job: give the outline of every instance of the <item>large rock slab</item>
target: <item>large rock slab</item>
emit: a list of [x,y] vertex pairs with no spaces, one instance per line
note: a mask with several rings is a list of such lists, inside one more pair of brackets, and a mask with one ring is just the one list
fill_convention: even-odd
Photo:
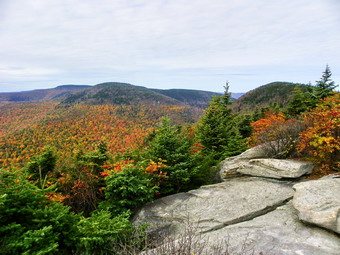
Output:
[[139,211],[134,219],[135,224],[147,223],[150,227],[150,232],[157,235],[163,232],[169,232],[169,234],[181,234],[185,229],[185,223],[190,222],[196,227],[198,232],[207,232],[250,219],[266,213],[283,204],[293,196],[293,189],[287,184],[279,182],[273,182],[253,177],[243,177],[212,185],[204,186],[198,189],[183,193],[177,194],[159,199],[145,206]]
[[200,236],[201,240],[208,240],[205,250],[206,254],[219,254],[214,252],[215,247],[222,246],[219,244],[228,244],[228,250],[230,254],[258,254],[260,253],[268,255],[272,254],[279,255],[332,255],[340,255],[340,241],[339,237],[333,234],[316,227],[308,227],[298,220],[297,214],[290,201],[287,205],[282,206],[267,214],[246,222],[244,222],[223,228],[219,230],[207,233]]
[[307,174],[311,173],[314,167],[314,164],[310,162],[306,162],[294,160],[274,159],[252,159],[238,168],[237,172],[248,175],[264,177],[279,179],[286,178],[297,178]]
[[183,254],[182,250],[187,251],[191,250],[189,254],[211,255],[230,254],[240,254],[244,255],[249,254],[282,255],[339,255],[340,247],[340,240],[337,235],[319,228],[304,225],[298,218],[296,211],[290,201],[287,204],[279,207],[273,211],[261,216],[255,218],[251,220],[225,227],[218,230],[196,235],[182,236],[178,239],[167,239],[168,243],[157,248],[143,253],[148,255],[165,254]]
[[[311,181],[299,183],[293,187],[296,191],[294,195],[293,203],[294,207],[298,210],[300,219],[306,222],[312,223],[327,229],[340,233],[340,178],[326,178],[319,180]],[[339,253],[340,255],[340,248]]]

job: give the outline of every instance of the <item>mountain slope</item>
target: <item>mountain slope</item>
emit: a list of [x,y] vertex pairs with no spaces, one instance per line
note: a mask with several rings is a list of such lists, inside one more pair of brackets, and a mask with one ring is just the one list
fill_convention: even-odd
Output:
[[286,107],[289,100],[293,93],[295,88],[298,87],[303,91],[309,91],[310,86],[302,84],[293,83],[287,82],[274,82],[259,87],[255,89],[250,91],[241,97],[237,100],[233,102],[231,106],[235,112],[247,112],[255,110],[258,107],[265,107],[270,105],[276,103],[282,108]]
[[125,83],[110,82],[108,83],[102,83],[86,89],[72,93],[66,96],[61,102],[62,105],[86,104],[95,105],[103,104],[120,105],[131,105],[143,103],[144,104],[151,104],[174,105],[183,105],[183,103],[175,99],[166,96],[141,86],[137,86]]
[[29,91],[15,92],[0,93],[0,102],[35,102],[44,101],[55,100],[65,95],[75,91],[84,89],[89,87],[91,86],[85,85],[63,85],[55,88],[49,89],[42,89]]
[[178,89],[160,90],[162,89],[152,89],[152,91],[154,91],[160,94],[167,96],[184,103],[188,105],[189,105],[200,108],[206,108],[211,100],[212,97],[216,95],[221,95],[220,93],[205,91],[198,90]]

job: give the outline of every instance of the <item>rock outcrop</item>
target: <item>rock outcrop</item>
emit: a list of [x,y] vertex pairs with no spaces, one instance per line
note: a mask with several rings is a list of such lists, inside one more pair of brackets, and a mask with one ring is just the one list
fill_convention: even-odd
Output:
[[339,254],[340,248],[340,241],[337,236],[316,227],[306,227],[298,218],[295,210],[290,202],[273,211],[261,216],[255,218],[251,220],[232,225],[200,236],[200,241],[208,240],[204,250],[201,254],[218,254],[213,250],[221,244],[225,244],[224,248],[227,246],[229,254],[254,254],[277,255],[294,255],[298,254],[315,255],[334,255]]
[[247,150],[241,154],[237,156],[228,158],[221,162],[220,164],[219,179],[223,180],[226,179],[239,176],[243,175],[237,171],[249,162],[249,160],[257,158],[265,158],[266,156],[265,152],[264,151],[261,147],[262,146],[258,146]]
[[[184,254],[183,249],[179,251],[176,247],[191,245],[193,249],[185,250],[187,254],[213,255],[226,254],[234,254],[317,255],[340,255],[340,238],[339,234],[340,218],[340,178],[332,177],[316,181],[304,181],[299,177],[312,172],[313,164],[298,161],[265,159],[262,150],[255,147],[237,156],[222,161],[220,175],[223,182],[217,184],[204,186],[198,189],[162,198],[146,205],[137,213],[134,219],[134,224],[148,223],[150,234],[164,243],[152,250],[143,253],[148,255],[161,254]],[[188,233],[188,226],[196,231]],[[171,245],[171,249],[162,249]],[[263,176],[253,177],[248,175]]]
[[315,224],[324,228],[329,229],[336,232],[340,234],[340,178],[326,178],[328,179],[317,180],[299,183],[294,186],[295,191],[293,202],[295,208],[297,209],[300,220],[310,223]]
[[290,200],[293,195],[293,189],[289,184],[271,182],[257,178],[248,177],[228,181],[212,185],[204,186],[199,189],[162,198],[155,201],[142,208],[134,220],[135,224],[148,223],[151,232],[155,232],[154,235],[158,235],[157,231],[161,230],[176,235],[182,234],[185,230],[185,226],[188,221],[196,227],[198,232],[207,232],[222,228],[226,226],[248,220],[271,211]]
[[314,167],[313,163],[294,160],[289,160],[277,159],[265,158],[265,154],[261,148],[261,146],[252,148],[237,156],[229,158],[223,161],[222,161],[219,173],[219,179],[223,180],[244,175],[273,178],[278,179],[293,178],[297,178],[307,174],[311,173]]
[[303,162],[294,160],[272,159],[250,159],[247,163],[242,165],[237,171],[242,174],[264,177],[279,179],[288,178],[297,178],[307,174],[311,173],[314,167],[314,164],[309,162]]

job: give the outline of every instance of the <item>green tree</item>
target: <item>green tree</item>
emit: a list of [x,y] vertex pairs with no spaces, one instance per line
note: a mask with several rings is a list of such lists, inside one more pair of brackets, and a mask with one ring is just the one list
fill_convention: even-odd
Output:
[[110,158],[107,155],[107,146],[105,142],[101,142],[96,146],[96,150],[88,153],[84,155],[80,152],[77,156],[76,154],[77,162],[76,161],[78,169],[82,168],[86,168],[90,169],[92,173],[97,174],[103,170],[102,165],[103,167],[104,163]]
[[213,154],[216,160],[220,160],[225,157],[236,155],[242,152],[245,148],[244,142],[239,132],[235,116],[231,113],[231,109],[228,107],[230,103],[230,94],[228,91],[229,87],[228,82],[225,88],[225,92],[223,96],[218,96],[213,98],[200,121],[197,132],[198,138],[204,147],[205,154]]
[[288,104],[287,108],[285,112],[287,115],[296,116],[315,108],[319,104],[321,100],[334,94],[334,89],[338,86],[331,79],[332,74],[328,65],[326,65],[326,68],[320,80],[315,82],[317,83],[313,88],[311,85],[307,87],[307,90],[302,90],[301,87],[296,87],[292,96]]
[[252,115],[248,114],[243,114],[245,115],[240,115],[236,118],[237,120],[238,125],[239,129],[239,132],[242,137],[242,138],[246,138],[251,136],[252,128],[251,124],[253,120]]
[[169,119],[165,118],[158,127],[156,132],[152,136],[147,145],[148,149],[145,153],[144,158],[154,160],[152,161],[158,162],[161,158],[167,166],[161,170],[167,173],[168,180],[160,185],[160,191],[162,195],[174,193],[186,190],[192,177],[195,173],[194,160],[191,151],[191,147],[192,143],[189,141],[188,137],[181,133],[181,129],[171,125]]
[[40,182],[39,183],[39,187],[44,188],[47,179],[47,175],[55,170],[56,162],[57,158],[53,150],[49,147],[48,147],[46,148],[45,148],[42,154],[38,156],[33,157],[33,161],[29,162],[26,168],[27,172],[29,173],[32,180]]
[[313,90],[311,86],[306,92],[302,91],[300,87],[296,87],[295,89],[294,87],[294,92],[288,104],[287,108],[285,112],[287,115],[294,116],[298,115],[307,111],[310,109],[315,107],[316,103],[312,95]]
[[316,81],[316,86],[314,91],[314,95],[318,100],[331,96],[333,91],[338,85],[335,85],[334,80],[333,82],[331,78],[332,74],[331,71],[328,65],[326,65],[326,68],[320,80],[318,81]]
[[129,210],[134,210],[141,206],[150,201],[154,198],[154,194],[158,191],[158,187],[154,185],[150,174],[144,172],[144,170],[139,167],[135,166],[128,166],[120,172],[116,172],[111,175],[106,177],[105,180],[106,183],[105,194],[106,201],[101,204],[101,208],[105,208],[109,209],[112,213],[116,215],[122,213],[124,213]]
[[25,176],[21,173],[12,173],[0,169],[0,195],[1,199],[0,208],[0,246],[1,254],[54,254],[56,253],[63,254],[72,249],[77,237],[78,232],[77,228],[78,216],[69,212],[69,208],[57,203],[54,203],[46,199],[45,192],[27,181]]
[[90,218],[81,216],[78,226],[79,234],[79,240],[76,244],[78,252],[77,254],[89,254],[93,255],[114,254],[123,254],[119,251],[128,246],[132,240],[135,244],[139,242],[143,239],[143,231],[139,231],[140,236],[133,235],[136,230],[143,230],[141,229],[137,229],[135,230],[129,220],[131,216],[129,212],[113,217],[109,211],[105,210],[97,210],[92,213]]

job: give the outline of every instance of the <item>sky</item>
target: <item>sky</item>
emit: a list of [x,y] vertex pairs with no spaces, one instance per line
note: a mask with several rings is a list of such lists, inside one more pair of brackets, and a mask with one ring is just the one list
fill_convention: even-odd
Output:
[[222,92],[227,79],[232,92],[244,92],[274,81],[283,81],[314,84],[321,76],[327,63],[333,74],[332,78],[338,85],[340,81],[340,0],[190,0],[60,0],[56,1],[38,0],[0,0],[0,92],[21,91],[54,87],[65,84],[81,84],[92,85],[110,81],[125,82],[150,88],[160,88],[165,89],[176,88],[195,89]]

